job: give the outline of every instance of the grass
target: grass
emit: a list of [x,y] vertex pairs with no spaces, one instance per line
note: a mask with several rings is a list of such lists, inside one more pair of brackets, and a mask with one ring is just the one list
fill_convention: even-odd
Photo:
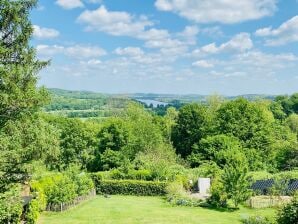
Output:
[[201,224],[239,224],[242,217],[246,217],[249,215],[255,215],[274,216],[274,209],[261,209],[257,210],[245,208],[232,212],[212,210],[211,209],[184,207],[174,207],[170,205],[164,200],[158,197],[147,197],[125,196],[113,196],[110,198],[105,198],[101,196],[97,196],[95,199],[85,202],[78,206],[67,211],[60,213],[46,212],[42,214],[39,220],[39,224],[105,224],[121,224],[125,223],[130,224]]

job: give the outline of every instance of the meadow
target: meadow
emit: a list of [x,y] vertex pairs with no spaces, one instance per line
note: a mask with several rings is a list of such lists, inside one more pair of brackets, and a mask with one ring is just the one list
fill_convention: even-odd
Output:
[[217,210],[193,207],[184,207],[172,206],[166,202],[163,198],[157,197],[118,196],[111,196],[109,199],[102,196],[97,196],[97,197],[67,211],[59,213],[49,212],[44,212],[41,216],[38,223],[43,224],[109,224],[147,224],[151,223],[158,224],[236,224],[240,223],[241,218],[247,217],[251,215],[274,216],[275,212],[274,209],[261,209],[255,210],[242,207],[238,210],[234,211]]

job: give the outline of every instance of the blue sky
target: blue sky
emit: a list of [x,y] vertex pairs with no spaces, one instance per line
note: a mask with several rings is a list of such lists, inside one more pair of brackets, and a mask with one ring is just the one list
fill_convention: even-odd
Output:
[[218,93],[224,95],[255,94],[290,94],[298,91],[298,0],[193,0],[39,0],[39,6],[31,14],[34,30],[33,44],[37,49],[39,59],[51,59],[51,65],[40,73],[40,84],[50,87],[78,90],[88,90],[107,93],[165,93],[186,94],[190,93],[205,94]]

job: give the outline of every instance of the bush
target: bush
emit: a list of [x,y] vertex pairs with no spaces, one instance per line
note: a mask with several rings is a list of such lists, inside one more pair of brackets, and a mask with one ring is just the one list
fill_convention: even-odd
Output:
[[176,181],[171,183],[166,187],[167,197],[168,202],[169,202],[174,205],[183,206],[197,207],[202,205],[202,200],[194,198],[191,198],[189,194],[186,191],[181,181]]
[[297,224],[298,222],[298,197],[297,195],[293,198],[292,202],[286,205],[278,212],[277,223],[280,224]]
[[81,196],[86,195],[95,187],[92,180],[87,174],[83,173],[80,174],[72,172],[67,172],[65,173],[53,174],[40,179],[39,181],[36,181],[31,184],[31,188],[34,192],[34,196],[39,200],[39,204],[40,210],[44,210],[47,204],[53,204],[70,202],[74,200],[77,196]]
[[135,180],[95,180],[95,184],[97,193],[102,194],[109,194],[113,195],[117,194],[128,195],[149,196],[154,196],[165,195],[166,191],[166,183],[164,182],[143,181]]
[[272,224],[276,223],[274,221],[269,219],[265,217],[259,216],[250,216],[252,217],[245,218],[240,221],[244,224]]
[[208,199],[207,202],[210,207],[221,208],[226,208],[227,206],[228,195],[227,194],[224,189],[224,187],[221,181],[217,179],[215,179],[212,184],[211,189],[211,195]]
[[9,191],[2,193],[0,193],[0,223],[19,223],[21,218],[22,210],[23,206],[22,205],[22,201],[20,197],[20,191],[19,187],[14,186],[16,187],[12,187]]
[[39,202],[37,199],[34,199],[29,203],[27,212],[26,213],[25,220],[26,218],[26,223],[29,224],[34,224],[36,223],[40,213],[40,209]]

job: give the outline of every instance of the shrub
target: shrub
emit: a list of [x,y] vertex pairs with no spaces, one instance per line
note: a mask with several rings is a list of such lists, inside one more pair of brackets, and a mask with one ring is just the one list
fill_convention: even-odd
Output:
[[166,187],[167,197],[168,202],[169,202],[174,205],[183,206],[187,206],[196,207],[201,206],[202,202],[202,200],[194,198],[190,198],[192,197],[188,194],[187,193],[181,181],[176,181],[171,183]]
[[298,222],[298,197],[297,195],[293,198],[292,202],[286,205],[278,212],[277,223],[280,224],[297,224]]
[[102,194],[109,194],[113,195],[116,194],[131,195],[148,196],[152,196],[165,195],[166,191],[166,183],[164,182],[142,181],[136,180],[96,180],[95,184],[96,186],[97,193]]
[[40,213],[40,209],[39,202],[37,199],[33,199],[29,204],[28,207],[28,211],[27,209],[25,220],[26,218],[26,223],[29,224],[34,224],[36,223]]
[[22,201],[20,197],[20,191],[19,187],[15,186],[10,189],[10,190],[3,193],[0,193],[0,223],[19,223],[21,218],[22,210]]
[[36,181],[31,184],[31,189],[33,190],[35,198],[39,200],[39,204],[40,210],[44,210],[47,204],[55,203],[64,203],[73,201],[77,196],[81,196],[86,195],[94,188],[93,180],[87,174],[83,173],[80,174],[72,172],[67,172],[62,174],[53,174],[40,179],[39,181]]
[[212,184],[211,189],[211,195],[208,199],[207,202],[209,206],[217,208],[226,208],[227,206],[228,195],[227,194],[225,191],[224,187],[221,181],[217,179],[215,179]]
[[252,217],[245,218],[240,221],[244,224],[272,224],[276,223],[274,221],[269,219],[265,217],[259,216],[250,216]]
[[152,181],[153,180],[152,173],[150,170],[143,169],[141,170],[129,170],[127,175],[127,179],[144,180],[148,181]]

